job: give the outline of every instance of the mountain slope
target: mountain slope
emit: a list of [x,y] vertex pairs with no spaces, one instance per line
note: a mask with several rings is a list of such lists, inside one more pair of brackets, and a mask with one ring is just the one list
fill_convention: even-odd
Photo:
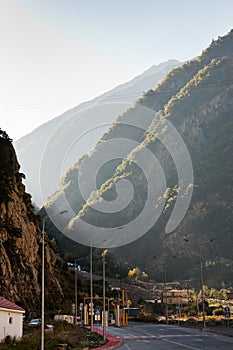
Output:
[[[225,36],[215,41],[196,59],[170,72],[156,89],[148,91],[137,101],[135,105],[120,116],[109,131],[101,139],[93,152],[71,168],[64,177],[58,190],[49,200],[46,207],[49,211],[64,204],[64,197],[70,202],[73,213],[66,232],[71,237],[75,235],[80,242],[90,242],[90,225],[83,231],[84,223],[89,223],[94,227],[96,236],[102,234],[102,242],[108,242],[109,235],[104,236],[104,228],[109,228],[117,235],[125,238],[127,234],[127,224],[134,221],[143,210],[149,194],[147,185],[151,182],[154,188],[159,185],[159,165],[147,162],[142,171],[136,161],[146,149],[155,155],[165,174],[166,186],[160,196],[155,196],[152,208],[156,216],[155,208],[162,206],[161,215],[156,222],[149,223],[150,228],[145,235],[130,244],[114,249],[115,256],[120,259],[124,259],[132,266],[140,266],[152,275],[162,278],[166,264],[169,279],[193,279],[192,283],[197,285],[199,277],[200,248],[205,268],[205,281],[219,287],[222,282],[233,283],[232,274],[233,261],[232,256],[232,216],[233,212],[232,193],[232,176],[233,88],[233,30]],[[177,139],[171,138],[169,126],[170,121],[182,138],[191,157],[195,182],[186,183],[187,172],[182,173],[171,155],[179,151]],[[96,174],[97,190],[93,192],[88,186],[94,172],[93,166],[108,154],[104,145],[114,139],[120,149],[124,139],[136,141],[137,145],[131,143],[121,158],[110,161],[103,165]],[[193,188],[192,200],[183,221],[177,222],[177,227],[170,232],[167,228],[167,223],[174,210],[180,196],[183,201]],[[145,115],[145,110],[152,115],[152,123],[147,125],[146,131],[136,127]],[[116,207],[115,213],[110,211],[112,203],[122,196],[123,210]],[[120,188],[119,185],[123,179],[133,184],[134,193],[131,186]],[[185,154],[183,148],[178,158],[181,165]],[[97,210],[108,201],[105,211]],[[142,221],[140,225],[147,225],[149,221]],[[83,188],[87,190],[83,199]],[[56,231],[50,233],[56,236]],[[134,227],[135,232],[139,227]]]
[[[32,194],[33,199],[39,207],[49,194],[53,192],[60,178],[66,171],[71,166],[84,154],[90,151],[95,144],[102,135],[109,127],[118,114],[122,113],[135,99],[141,96],[142,92],[155,87],[171,69],[180,65],[181,63],[175,60],[170,60],[157,66],[152,67],[137,77],[88,102],[83,103],[46,123],[42,125],[16,142],[15,147],[23,171],[26,175],[25,183],[28,191]],[[98,106],[108,106],[108,110],[105,109],[104,114],[99,112]],[[46,178],[45,182],[42,181]]]

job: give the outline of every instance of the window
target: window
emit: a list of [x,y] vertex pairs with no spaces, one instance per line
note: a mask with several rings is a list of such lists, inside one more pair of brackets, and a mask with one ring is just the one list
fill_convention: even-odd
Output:
[[13,322],[13,318],[11,317],[9,317],[9,324],[12,324]]

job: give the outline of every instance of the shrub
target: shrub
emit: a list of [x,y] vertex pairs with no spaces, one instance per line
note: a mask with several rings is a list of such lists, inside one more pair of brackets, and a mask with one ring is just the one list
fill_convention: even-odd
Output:
[[4,344],[11,344],[12,342],[12,337],[9,335],[8,334],[5,338],[4,342],[6,343]]

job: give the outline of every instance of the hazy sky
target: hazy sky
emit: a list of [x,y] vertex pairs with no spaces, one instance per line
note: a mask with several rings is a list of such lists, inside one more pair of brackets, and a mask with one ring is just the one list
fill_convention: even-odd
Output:
[[91,99],[132,78],[150,67],[172,58],[182,61],[195,57],[217,37],[225,35],[233,26],[233,0],[227,0],[173,0],[36,0],[0,0],[0,43],[1,47],[0,64],[0,127],[4,130],[15,140],[31,131],[36,127],[84,101]]

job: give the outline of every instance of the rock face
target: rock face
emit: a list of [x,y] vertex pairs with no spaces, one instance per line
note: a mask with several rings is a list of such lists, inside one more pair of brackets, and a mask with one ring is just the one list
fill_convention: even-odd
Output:
[[[25,192],[25,188],[22,182],[23,174],[19,172],[20,167],[13,147],[11,141],[6,134],[1,133],[0,136],[0,258],[0,295],[24,307],[27,312],[39,312],[41,289],[41,256],[42,236],[37,223],[37,218],[33,211],[33,207],[31,203],[31,196]],[[56,293],[58,298],[62,296],[62,291],[58,281],[53,275],[56,261],[56,256],[53,250],[49,246],[49,242],[45,243],[45,261],[46,281],[48,285],[48,290],[53,289]]]

